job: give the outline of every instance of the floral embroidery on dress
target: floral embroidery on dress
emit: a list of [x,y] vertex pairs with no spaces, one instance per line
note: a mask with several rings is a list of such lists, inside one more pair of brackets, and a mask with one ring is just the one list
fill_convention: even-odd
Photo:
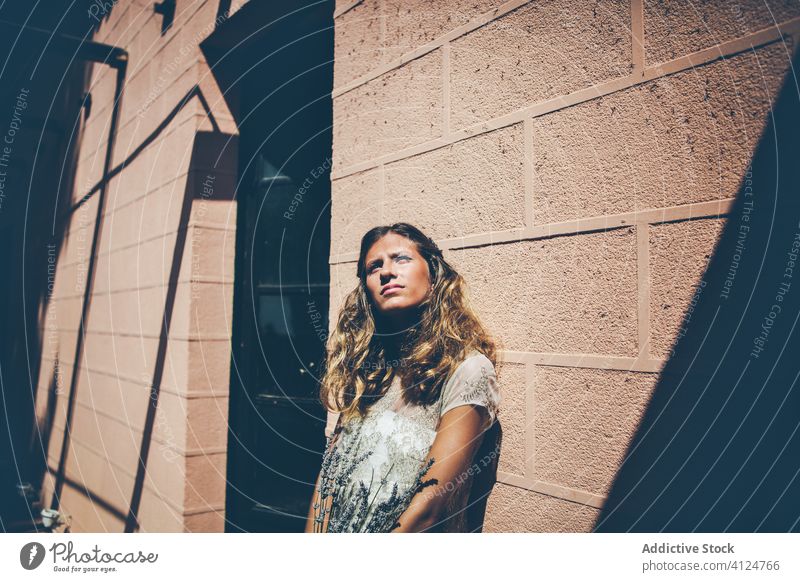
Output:
[[479,402],[487,407],[493,420],[496,416],[498,407],[491,384],[491,379],[485,367],[481,366],[480,371],[481,373],[480,377],[465,381],[466,388],[460,395],[461,401],[465,403]]
[[[314,505],[314,532],[389,532],[398,526],[397,521],[420,489],[436,483],[435,479],[424,480],[434,460],[426,460],[434,439],[443,404],[460,400],[485,404],[494,417],[498,404],[492,369],[481,365],[481,375],[466,382],[459,380],[465,372],[471,377],[478,368],[474,365],[487,360],[472,360],[449,385],[436,406],[421,406],[404,403],[399,379],[391,385],[384,395],[374,402],[363,417],[354,417],[337,428],[327,440],[320,476],[320,487]],[[449,500],[448,510],[453,516],[444,527],[464,532],[466,516],[463,509],[468,491],[464,487]]]
[[364,442],[360,429],[353,442],[331,443],[339,433],[327,439],[327,447],[323,459],[319,492],[314,504],[314,528],[316,532],[341,533],[368,532],[373,533],[388,532],[399,526],[397,520],[410,503],[415,494],[423,488],[437,483],[436,479],[423,480],[435,459],[430,459],[419,468],[412,483],[405,488],[396,480],[391,482],[391,492],[388,488],[394,462],[379,480],[377,490],[375,486],[375,467],[371,467],[371,478],[368,485],[364,480],[352,478],[360,465],[376,451],[373,447],[361,452]]

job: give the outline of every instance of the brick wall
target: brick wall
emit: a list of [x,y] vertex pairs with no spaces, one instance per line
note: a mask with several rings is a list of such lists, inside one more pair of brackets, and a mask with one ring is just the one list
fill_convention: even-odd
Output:
[[[236,167],[213,164],[221,140],[237,132],[197,44],[214,31],[217,1],[178,2],[174,23],[162,36],[161,17],[153,12],[151,3],[121,1],[102,17],[94,40],[126,49],[128,61],[112,168],[128,163],[110,182],[105,201],[82,354],[75,384],[76,395],[60,509],[72,517],[72,532],[123,531],[134,489],[153,382],[160,386],[138,516],[139,531],[224,531],[231,314],[236,204],[231,201]],[[56,284],[42,334],[58,333],[58,356],[45,359],[40,377],[37,417],[44,418],[49,386],[57,386],[55,423],[47,454],[50,473],[45,479],[45,503],[50,502],[59,465],[82,306],[87,286],[93,233],[100,199],[96,193],[73,213],[57,267]],[[112,68],[95,63],[91,76],[92,112],[83,125],[73,202],[77,202],[102,179],[116,77]],[[170,121],[167,116],[196,84],[209,104],[218,132],[197,96],[190,98]],[[167,302],[173,304],[168,340],[160,338]],[[139,147],[152,135],[154,140],[129,161]],[[186,198],[190,200],[188,215],[181,212]],[[160,348],[163,372],[158,374]]]
[[800,6],[790,2],[737,2],[551,1],[533,2],[367,0],[337,2],[335,23],[334,166],[332,177],[331,314],[353,285],[359,238],[369,227],[401,220],[412,222],[433,236],[467,280],[475,306],[503,347],[499,369],[504,437],[498,482],[489,501],[485,531],[590,531],[678,332],[681,320],[703,273],[787,71],[800,29]]

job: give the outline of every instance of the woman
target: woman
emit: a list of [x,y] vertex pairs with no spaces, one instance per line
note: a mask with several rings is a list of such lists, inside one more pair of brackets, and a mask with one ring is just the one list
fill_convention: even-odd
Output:
[[306,532],[378,532],[465,531],[465,506],[472,480],[486,465],[473,459],[486,430],[495,420],[500,398],[495,372],[495,345],[466,301],[464,280],[445,260],[436,244],[413,225],[399,223],[373,228],[363,236],[357,266],[358,286],[347,295],[331,341],[321,389],[322,401],[340,415],[337,426],[328,443],[306,523]]

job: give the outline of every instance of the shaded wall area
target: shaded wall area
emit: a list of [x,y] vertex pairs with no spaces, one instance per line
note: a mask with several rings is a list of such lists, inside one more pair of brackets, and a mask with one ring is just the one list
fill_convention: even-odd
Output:
[[[166,31],[163,16],[135,3],[119,3],[101,22],[94,37],[126,49],[129,57],[110,177],[104,175],[96,156],[106,146],[106,133],[113,106],[114,77],[97,67],[90,81],[97,108],[86,124],[78,166],[74,201],[80,200],[95,183],[107,179],[110,188],[106,202],[93,195],[74,211],[59,267],[56,307],[64,355],[64,374],[72,380],[71,405],[57,405],[49,451],[45,496],[74,517],[73,531],[222,531],[224,520],[228,370],[235,227],[233,197],[236,173],[236,130],[197,44],[215,29],[218,6],[216,2],[181,3]],[[80,359],[74,357],[75,327],[69,325],[85,297],[90,298]],[[84,238],[100,218],[96,252],[88,251]]]
[[[59,227],[43,238],[56,249],[51,260],[25,263],[51,279],[47,296],[31,307],[40,348],[25,355],[38,369],[22,387],[31,393],[32,406],[17,413],[35,413],[26,445],[30,451],[27,480],[41,486],[41,502],[70,516],[70,531],[223,531],[235,218],[234,192],[237,168],[237,129],[198,45],[226,16],[216,1],[179,2],[174,15],[157,14],[151,5],[132,2],[107,3],[101,8],[78,4],[57,14],[73,14],[85,24],[80,36],[121,50],[119,67],[100,57],[81,69],[79,97],[67,121],[67,139],[74,149],[74,173],[67,177],[56,209],[47,187],[30,190],[31,216],[57,215]],[[39,161],[27,169],[31,176],[46,176],[55,170]],[[54,68],[52,52],[42,47],[41,60]],[[66,35],[56,18],[48,36]]]
[[[643,463],[665,447],[652,438],[629,474],[627,456],[658,409],[681,350],[689,350],[696,319],[689,315],[713,283],[705,274],[725,227],[736,215],[736,202],[785,83],[800,31],[800,9],[782,2],[651,3],[634,0],[607,2],[460,2],[425,3],[369,0],[337,3],[332,186],[331,314],[354,285],[358,238],[372,226],[406,219],[432,235],[467,279],[476,308],[504,347],[499,368],[503,441],[496,483],[488,500],[484,531],[590,531],[601,528],[609,508],[617,506],[645,469]],[[642,511],[629,497],[625,519],[604,521],[608,530],[626,529]],[[736,282],[743,293],[753,287],[743,274]],[[664,489],[648,481],[649,500]],[[788,393],[789,385],[778,382],[774,391]],[[719,364],[708,351],[704,365]]]
[[[2,403],[0,416],[0,526],[4,530],[13,529],[16,522],[31,523],[26,501],[17,495],[17,483],[36,482],[38,463],[28,455],[35,431],[33,409],[42,354],[52,354],[58,338],[53,334],[44,334],[39,326],[53,291],[56,259],[65,226],[55,219],[68,205],[75,156],[75,124],[81,119],[84,108],[83,92],[87,54],[75,55],[74,44],[51,38],[44,32],[54,26],[62,15],[41,11],[30,14],[27,5],[7,3],[0,12],[0,42],[5,50],[0,65],[0,133],[0,238],[4,251],[0,256],[0,329],[0,392]],[[82,14],[64,15],[62,26],[70,35],[82,36],[90,27]],[[21,26],[30,15],[26,30]],[[39,58],[47,51],[47,58]]]
[[[789,74],[754,155],[709,265],[698,281],[690,310],[682,321],[680,334],[608,497],[594,531],[685,532],[796,532],[800,530],[800,438],[799,343],[800,297],[797,280],[800,252],[800,198],[796,195],[800,177],[796,161],[800,156],[800,95],[795,74]],[[796,72],[800,63],[796,54],[791,68]]]

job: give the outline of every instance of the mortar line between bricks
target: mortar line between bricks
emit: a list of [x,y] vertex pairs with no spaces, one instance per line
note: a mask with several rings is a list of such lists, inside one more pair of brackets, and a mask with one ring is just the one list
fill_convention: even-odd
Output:
[[524,139],[524,148],[523,152],[524,164],[524,202],[525,206],[523,215],[525,228],[529,228],[534,226],[534,211],[533,213],[535,191],[534,188],[535,183],[534,174],[534,151],[533,128],[533,122],[531,118],[526,118],[523,125]]
[[[186,392],[177,391],[167,384],[162,383],[160,386],[160,391],[185,400],[206,399],[224,399],[229,398],[229,393],[222,390],[216,391],[211,390]],[[95,368],[82,367],[81,370],[87,372],[87,374],[95,374],[131,384],[150,389],[151,383],[132,377],[123,375],[116,371],[110,372]],[[72,368],[72,365],[64,362],[59,362],[59,368]],[[41,360],[49,363],[56,363],[55,359],[48,357],[42,357]],[[158,339],[156,338],[147,338],[150,339]]]
[[[177,229],[162,233],[155,234],[124,245],[115,246],[96,254],[94,258],[98,259],[118,253],[130,249],[143,246],[151,242],[161,239],[167,239],[177,235],[181,231],[199,230],[221,232],[229,234],[235,234],[235,226],[230,226],[225,223],[219,223],[196,221],[190,221],[185,227],[181,227]],[[88,256],[81,260],[76,260],[68,262],[58,262],[59,268],[65,268],[85,264],[89,258]]]
[[671,75],[686,71],[754,49],[781,39],[783,33],[793,37],[800,29],[800,17],[781,24],[780,28],[773,27],[696,52],[667,62],[646,67],[637,75],[631,74],[613,79],[563,95],[534,103],[505,115],[471,125],[451,133],[449,139],[437,138],[332,172],[331,181],[336,180],[386,164],[433,151],[460,141],[519,123],[528,117],[537,118],[560,110],[614,94]]
[[[165,86],[163,91],[158,94],[150,103],[151,105],[156,102],[157,98],[165,94],[168,89],[182,79],[186,75],[191,73],[193,68],[203,61],[201,56],[195,56],[192,61],[181,71],[176,74],[173,80],[170,84]],[[148,70],[149,62],[143,63],[141,67],[133,72],[126,80],[125,85],[125,89],[130,89],[141,73]],[[92,115],[96,118],[103,114],[113,107],[113,103],[103,103],[102,108],[92,112]],[[123,129],[130,124],[130,117],[120,129]],[[140,117],[134,113],[131,118]],[[89,88],[97,90],[97,88],[93,86]]]
[[648,373],[658,372],[663,366],[666,360],[644,357],[631,357],[601,354],[562,353],[529,351],[515,351],[505,350],[500,353],[500,360],[504,362],[553,367],[563,367]]
[[[156,137],[150,145],[152,146],[162,140],[165,140],[182,129],[184,125],[190,123],[197,118],[207,118],[207,113],[189,112],[185,107],[184,109],[188,114],[179,113],[178,116],[184,118],[175,123],[171,123],[169,128],[165,130]],[[88,151],[78,161],[78,165],[89,165],[91,169],[96,162],[91,161],[102,155],[107,142],[104,138],[100,137],[98,142],[95,143],[87,141],[83,142],[89,147],[97,146],[94,150]],[[124,131],[135,121],[142,121],[134,113],[124,124],[120,129],[119,135],[123,135]],[[142,143],[138,143],[135,147],[129,147],[123,155],[123,159],[130,155]],[[101,129],[105,129],[108,126],[104,124]],[[83,150],[80,154],[84,154]]]
[[[139,68],[132,70],[131,80],[143,70],[147,69],[149,65],[161,51],[165,50],[168,45],[173,41],[177,42],[181,31],[185,28],[200,11],[203,7],[203,3],[199,4],[195,3],[195,10],[186,19],[180,18],[194,6],[187,8],[182,12],[178,11],[175,15],[180,24],[173,23],[167,33],[155,39],[146,49],[141,56],[146,59]],[[142,33],[151,20],[159,18],[154,11],[150,12],[145,4],[142,8],[146,12],[150,13],[141,24],[137,25],[137,29],[131,38],[127,40],[126,45],[128,47],[132,46],[137,37]],[[127,9],[102,39],[97,39],[110,44],[115,44],[110,41],[111,35],[121,23],[127,11]],[[156,51],[150,54],[150,48],[159,43]],[[135,19],[130,22],[126,30],[134,25]]]
[[[604,215],[587,218],[580,218],[558,223],[550,223],[542,225],[470,235],[458,238],[436,240],[439,247],[444,250],[453,250],[500,244],[506,244],[561,236],[582,234],[634,226],[639,223],[657,224],[667,222],[722,216],[728,214],[735,198],[722,199],[663,208],[657,208],[611,215]],[[357,261],[358,252],[336,254],[330,257],[329,264],[339,264]]]
[[649,346],[650,324],[649,320],[650,288],[649,245],[649,222],[638,222],[636,226],[637,260],[637,287],[638,337],[638,350],[641,358],[649,357]]
[[[223,445],[212,447],[181,448],[153,434],[152,440],[167,449],[182,457],[188,458],[223,454],[227,454],[227,446]],[[123,428],[129,429],[135,437],[141,437],[144,429],[142,426],[129,422],[124,418],[116,417],[109,413],[96,408],[92,403],[88,403],[78,399],[75,404],[92,414],[103,417],[109,421]],[[65,427],[55,422],[53,427],[63,432]],[[73,437],[86,446],[90,446],[88,442],[80,439],[77,437]],[[188,412],[185,408],[181,411],[188,414]],[[194,431],[195,436],[200,431]],[[222,415],[227,417],[227,414]]]
[[533,479],[536,473],[535,453],[536,439],[536,406],[535,395],[536,391],[535,376],[535,368],[533,364],[525,362],[525,403],[524,407],[525,413],[525,450],[524,477],[527,479]]
[[568,487],[535,479],[529,479],[510,473],[498,470],[497,475],[497,481],[512,486],[524,489],[554,497],[567,501],[600,509],[602,508],[606,501],[606,497],[589,492]]
[[[187,278],[180,278],[173,284],[183,288],[187,285],[214,285],[222,287],[234,285],[234,279],[231,277],[227,277],[201,276],[191,275]],[[138,292],[157,289],[166,289],[171,285],[169,281],[162,280],[158,282],[145,284],[139,286],[109,289],[104,289],[93,293],[93,297],[107,297],[120,294]],[[85,293],[76,293],[68,295],[61,295],[56,299],[65,301],[74,300],[83,297]]]
[[[193,342],[201,343],[218,342],[230,343],[231,339],[230,334],[226,334],[198,333],[195,332],[187,334],[178,333],[169,335],[169,341]],[[116,330],[110,331],[105,331],[98,329],[87,329],[85,335],[101,335],[119,337],[128,337],[138,339],[149,339],[160,340],[161,336],[156,333],[143,333],[139,331]],[[59,332],[72,333],[77,334],[78,328],[70,328],[60,327],[55,329]],[[48,328],[45,326],[38,326],[39,331],[46,331],[54,328]],[[63,363],[59,364],[65,366],[69,364]],[[44,359],[44,355],[40,358]]]
[[450,44],[446,42],[443,46],[442,59],[443,111],[443,139],[449,139],[451,130],[450,123],[450,111],[451,107],[450,98]]
[[632,51],[633,75],[640,75],[644,69],[645,63],[644,34],[644,9],[642,0],[631,0],[631,31]]
[[[149,197],[155,197],[154,195],[163,194],[162,190],[170,187],[169,193],[177,199],[184,195],[186,189],[190,184],[190,180],[198,175],[212,173],[219,177],[229,177],[238,178],[237,174],[229,172],[221,172],[209,167],[195,167],[163,183],[157,185],[130,199],[123,203],[112,207],[103,213],[103,217],[106,218],[136,204]],[[120,183],[117,187],[117,193],[123,185],[120,180]],[[181,178],[187,178],[186,182],[181,182]],[[202,200],[195,196],[192,200]],[[180,192],[184,189],[184,193]]]
[[[165,496],[163,491],[156,489],[155,485],[146,483],[143,486],[154,495],[164,502],[179,515],[185,515],[184,510],[177,506],[174,500]],[[134,480],[135,476],[131,474],[128,470],[111,459],[106,455],[100,452],[93,447],[85,443],[80,443],[82,447],[91,453],[103,458],[107,463],[115,467],[124,475]],[[194,508],[185,511],[190,511],[193,513],[202,513],[215,510],[207,510],[204,508]],[[48,470],[53,473],[55,472],[48,460]],[[206,504],[210,507],[214,507],[212,504]],[[73,478],[77,482],[81,481]]]
[[[146,482],[143,486],[148,491],[163,502],[179,516],[183,514],[183,510],[178,507],[172,499],[166,497],[162,491],[154,489],[152,485]],[[114,462],[105,455],[100,453],[96,449],[80,442],[80,446],[89,452],[103,459],[105,463],[118,469],[124,475],[134,480],[135,476],[130,475],[128,471]],[[58,472],[51,466],[50,461],[48,458],[47,468],[48,472],[54,475]],[[113,474],[114,480],[114,484],[119,487],[120,483]],[[69,478],[78,483],[83,483],[79,479]],[[69,482],[65,482],[65,486],[74,488]],[[73,524],[76,522],[73,518]]]
[[[336,98],[409,62],[430,53],[446,44],[479,28],[505,15],[519,7],[530,2],[532,0],[512,0],[499,7],[481,14],[467,23],[391,61],[337,88],[332,90],[332,98]],[[382,29],[381,46],[383,47],[384,38]],[[382,14],[379,18],[384,19]]]

